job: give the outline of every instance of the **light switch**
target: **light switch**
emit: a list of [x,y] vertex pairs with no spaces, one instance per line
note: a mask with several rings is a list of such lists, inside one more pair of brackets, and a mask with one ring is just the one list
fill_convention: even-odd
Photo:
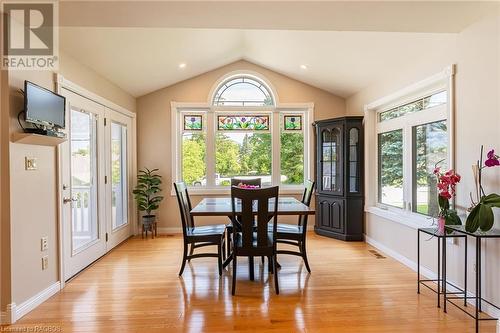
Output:
[[44,256],[43,258],[42,256],[42,270],[46,270],[48,267],[48,256]]
[[37,159],[33,157],[27,157],[26,155],[25,160],[25,170],[37,170]]

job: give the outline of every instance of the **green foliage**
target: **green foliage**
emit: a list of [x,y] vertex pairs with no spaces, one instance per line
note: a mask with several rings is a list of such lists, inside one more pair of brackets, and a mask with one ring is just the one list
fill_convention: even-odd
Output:
[[304,184],[304,139],[302,133],[285,133],[287,132],[281,134],[281,173],[287,176],[285,183],[288,184]]
[[192,134],[191,136],[183,138],[182,147],[182,154],[183,158],[182,169],[183,180],[188,184],[194,184],[194,182],[199,181],[204,176],[206,172],[205,159],[206,154],[205,147],[205,138],[203,134]]
[[[232,177],[242,175],[270,175],[272,164],[272,139],[270,133],[254,133],[245,135],[240,145],[225,133],[218,133],[216,137],[216,172],[223,177]],[[287,176],[286,184],[302,184],[304,180],[303,174],[304,160],[303,133],[281,133],[281,168],[282,174]],[[193,185],[198,182],[206,175],[205,150],[205,140],[203,134],[193,134],[190,138],[183,138],[183,155],[182,170],[183,180],[188,184]]]
[[382,171],[380,175],[381,185],[398,187],[402,186],[403,176],[403,147],[402,130],[396,130],[379,134],[379,157]]
[[475,232],[479,228],[483,231],[489,231],[493,226],[494,220],[493,207],[500,208],[500,195],[496,194],[490,194],[481,198],[479,203],[473,208],[468,217],[466,223],[466,230],[470,232]]
[[150,170],[146,168],[144,170],[140,170],[137,176],[137,185],[133,192],[138,205],[138,209],[141,211],[146,211],[148,216],[152,214],[150,213],[158,208],[160,203],[163,199],[163,196],[157,195],[156,194],[161,191],[160,187],[162,182],[160,174],[155,173],[159,170],[157,169]]

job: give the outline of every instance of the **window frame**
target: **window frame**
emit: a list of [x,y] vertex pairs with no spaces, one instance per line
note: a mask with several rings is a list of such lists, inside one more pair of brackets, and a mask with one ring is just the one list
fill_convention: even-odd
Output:
[[[448,168],[455,168],[455,155],[454,102],[455,94],[454,85],[455,65],[450,65],[441,72],[415,84],[376,101],[365,106],[365,114],[368,124],[372,129],[373,143],[365,142],[365,146],[367,166],[365,177],[375,177],[371,183],[369,178],[365,182],[372,185],[367,193],[365,211],[412,227],[418,227],[429,224],[431,217],[417,212],[413,212],[412,208],[416,189],[413,188],[414,169],[413,142],[413,127],[438,121],[446,120],[448,140]],[[382,203],[379,197],[379,159],[378,148],[379,144],[378,135],[395,129],[403,129],[403,209]],[[447,90],[447,103],[404,115],[400,117],[379,122],[379,114],[393,108],[436,93]],[[373,162],[373,168],[368,166]]]
[[[273,88],[266,79],[248,72],[237,72],[243,76],[253,76],[267,86],[275,104],[271,106],[227,106],[213,105],[213,99],[218,87],[229,79],[238,76],[233,72],[218,80],[210,92],[206,103],[171,102],[171,121],[172,125],[171,140],[172,174],[172,183],[182,179],[182,141],[184,114],[203,114],[203,130],[206,136],[206,174],[207,186],[189,186],[191,194],[227,194],[231,189],[227,186],[215,186],[215,138],[218,131],[217,124],[217,115],[224,114],[228,115],[251,114],[265,114],[270,116],[270,131],[272,138],[272,170],[271,177],[273,186],[279,184],[281,193],[296,194],[302,193],[304,185],[291,185],[281,184],[280,178],[281,174],[280,170],[281,164],[280,157],[281,134],[282,130],[281,119],[282,115],[301,114],[303,123],[301,130],[304,136],[304,181],[312,177],[314,144],[312,125],[314,118],[314,103],[279,103],[277,96]],[[171,195],[176,195],[172,185]]]

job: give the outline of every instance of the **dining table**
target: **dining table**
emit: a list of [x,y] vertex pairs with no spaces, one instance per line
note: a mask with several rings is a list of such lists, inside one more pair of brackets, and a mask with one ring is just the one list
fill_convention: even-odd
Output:
[[[201,200],[190,212],[192,216],[226,216],[230,218],[233,215],[232,208],[231,196],[225,197],[208,197]],[[283,196],[284,197],[278,197],[278,204],[277,215],[294,215],[298,216],[303,215],[314,215],[316,210],[306,205],[296,198]],[[269,212],[270,216],[274,210],[274,199],[269,199]],[[235,209],[236,213],[241,212],[241,204],[238,198],[235,203]],[[227,259],[223,262],[223,267],[225,267],[232,261],[232,255],[228,255]],[[257,204],[254,207],[254,213],[257,214]],[[249,267],[253,272],[253,267]]]

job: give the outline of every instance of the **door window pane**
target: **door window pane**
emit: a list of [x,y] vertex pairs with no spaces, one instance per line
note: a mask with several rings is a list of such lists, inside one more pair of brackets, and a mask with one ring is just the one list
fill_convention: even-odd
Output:
[[424,214],[434,216],[438,215],[439,209],[437,199],[436,178],[433,172],[436,163],[440,162],[439,165],[445,170],[447,170],[448,142],[448,138],[446,120],[441,121],[413,127],[413,148],[415,159],[413,182],[414,186],[413,211]]
[[71,206],[72,236],[72,249],[73,253],[88,244],[98,239],[97,206],[96,157],[97,148],[96,145],[96,121],[92,114],[71,110],[70,148],[71,154],[71,195],[74,200]]
[[263,186],[268,186],[272,184],[271,175],[272,168],[271,165],[272,152],[271,133],[243,132],[231,132],[225,131],[216,133],[216,170],[215,181],[216,185],[229,186],[231,177],[247,177],[252,178],[259,177]]
[[404,207],[403,186],[403,133],[402,129],[392,131],[378,134],[378,145],[379,167],[378,173],[379,183],[379,197],[378,199],[380,203],[402,208]]
[[128,217],[127,182],[127,135],[126,126],[112,122],[111,127],[111,164],[112,208],[112,227],[115,229],[123,225],[127,224]]
[[201,133],[184,133],[182,136],[182,179],[187,185],[196,186],[206,186],[206,143],[205,134]]

